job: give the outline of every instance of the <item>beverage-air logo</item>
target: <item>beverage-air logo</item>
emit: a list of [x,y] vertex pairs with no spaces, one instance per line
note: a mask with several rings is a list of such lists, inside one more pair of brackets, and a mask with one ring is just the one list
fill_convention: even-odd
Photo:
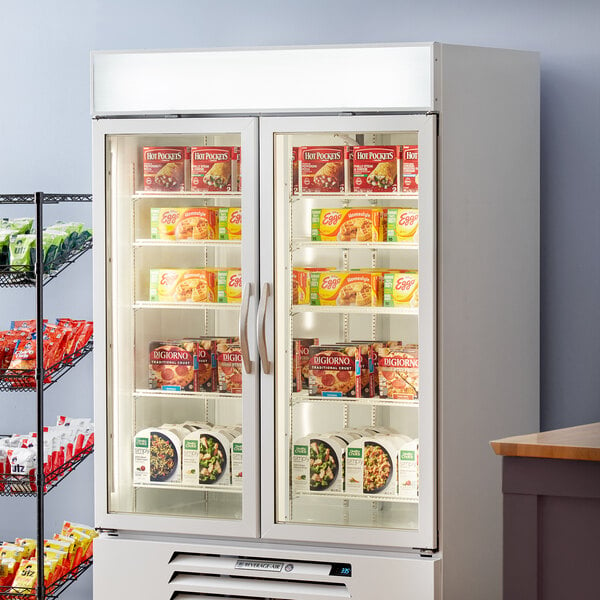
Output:
[[405,153],[405,159],[408,160],[418,160],[418,151],[413,151],[407,150]]
[[241,210],[236,210],[231,213],[230,218],[230,223],[236,225],[242,224],[241,223],[242,219],[241,214]]
[[379,358],[379,366],[384,368],[389,367],[407,369],[419,369],[419,359],[415,357],[410,357],[386,356]]
[[405,292],[409,291],[414,284],[414,279],[410,277],[401,277],[396,280],[395,289],[400,292]]
[[214,162],[225,161],[229,160],[229,156],[227,152],[223,151],[194,151],[193,156],[194,161],[205,161]]
[[154,161],[179,161],[183,159],[182,151],[179,150],[177,151],[174,150],[170,151],[165,150],[159,151],[151,149],[147,149],[145,153],[145,160]]
[[394,160],[394,152],[390,150],[374,149],[367,150],[357,150],[355,153],[355,158],[359,160],[366,160],[378,162],[389,161]]
[[340,282],[340,278],[336,276],[326,276],[322,281],[321,285],[322,289],[327,290],[333,290],[338,286]]
[[405,227],[412,227],[417,223],[418,219],[418,214],[404,212],[399,215],[398,220],[398,225]]
[[311,360],[311,366],[319,368],[328,368],[332,367],[338,369],[345,369],[354,368],[354,362],[349,356],[341,354],[315,354]]
[[162,212],[160,222],[166,225],[171,225],[175,224],[179,216],[179,212],[175,210],[167,210]]
[[320,162],[338,161],[342,160],[342,154],[340,150],[322,149],[317,149],[313,150],[304,150],[304,160],[307,161],[322,161]]

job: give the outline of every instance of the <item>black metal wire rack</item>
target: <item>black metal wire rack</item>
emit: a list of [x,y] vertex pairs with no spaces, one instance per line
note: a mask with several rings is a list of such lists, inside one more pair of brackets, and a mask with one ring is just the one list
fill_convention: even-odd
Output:
[[[19,497],[33,497],[37,496],[37,488],[35,471],[30,474],[22,475],[0,474],[0,496]],[[56,487],[60,482],[72,472],[89,456],[93,453],[93,445],[84,448],[69,460],[45,475],[44,495]]]
[[[76,567],[51,584],[46,587],[44,598],[47,600],[53,600],[57,598],[73,583],[83,575],[92,565],[93,558],[89,557],[83,561]],[[34,600],[38,597],[35,588],[30,588],[6,586],[0,586],[0,600]]]
[[[72,202],[76,203],[87,202],[92,202],[92,194],[59,194],[43,193],[43,200],[44,204],[54,204],[66,202]],[[0,194],[0,204],[35,204],[35,194]]]
[[[88,354],[93,350],[93,340],[90,339],[85,346],[69,355],[65,356],[61,361],[44,370],[43,385],[44,391],[59,380],[69,371],[73,368]],[[37,389],[36,382],[36,374],[35,369],[0,369],[0,391],[34,391]]]

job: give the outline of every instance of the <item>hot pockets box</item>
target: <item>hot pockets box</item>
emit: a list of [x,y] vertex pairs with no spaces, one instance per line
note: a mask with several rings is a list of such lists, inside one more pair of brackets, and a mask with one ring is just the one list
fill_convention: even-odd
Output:
[[191,148],[191,190],[199,192],[218,192],[237,191],[238,181],[238,164],[240,153],[238,147],[209,147],[200,146]]
[[188,147],[143,147],[143,167],[144,191],[172,192],[185,191],[189,172],[190,153]]
[[419,188],[418,182],[419,180],[419,153],[417,145],[406,145],[402,147],[402,193],[417,193]]
[[302,147],[298,148],[299,164],[299,193],[331,193],[349,191],[349,148],[344,146],[330,146],[326,147]]
[[352,148],[353,162],[353,191],[358,192],[398,192],[398,178],[400,171],[400,164],[401,146],[356,146]]

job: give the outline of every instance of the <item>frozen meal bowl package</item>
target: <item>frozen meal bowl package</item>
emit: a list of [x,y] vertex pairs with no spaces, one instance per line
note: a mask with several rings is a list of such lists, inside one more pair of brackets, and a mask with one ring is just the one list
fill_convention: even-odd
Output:
[[170,303],[187,302],[216,302],[216,273],[214,269],[206,268],[202,269],[150,269],[149,301],[154,302],[166,302]]
[[231,446],[234,436],[229,432],[210,429],[199,429],[187,435],[183,441],[182,483],[186,485],[209,485],[213,484],[230,485],[230,472],[231,467],[230,454]]
[[149,389],[159,389],[169,391],[194,391],[195,363],[195,343],[190,341],[154,341],[149,343]]
[[145,146],[143,150],[143,174],[145,191],[174,192],[185,191],[189,172],[190,153],[188,147],[175,146],[165,147],[155,147]]
[[243,436],[241,432],[233,440],[231,446],[231,473],[232,485],[235,487],[241,487],[243,483]]
[[389,271],[383,273],[383,306],[390,307],[418,308],[419,304],[419,279],[417,271],[409,270],[401,270],[397,271]]
[[343,479],[346,442],[341,438],[331,434],[312,434],[294,441],[292,452],[292,480],[295,491],[316,492],[322,491],[335,492],[342,492],[344,483]]
[[402,446],[399,452],[398,465],[399,497],[408,500],[418,500],[419,468],[419,442],[417,438],[408,442]]
[[217,209],[213,207],[186,207],[182,208],[176,207],[152,207],[151,212],[151,239],[158,239],[170,241],[195,240],[211,240],[216,238],[217,228]]
[[353,494],[367,494],[391,496],[398,496],[397,484],[398,454],[400,448],[411,439],[399,434],[375,434],[355,440],[348,445],[346,451],[346,492]]
[[170,429],[154,428],[147,428],[137,433],[134,438],[133,465],[134,470],[133,479],[133,484],[158,483],[179,483],[181,479],[181,453],[182,439]]
[[419,210],[416,208],[387,208],[386,233],[386,241],[391,242],[397,242],[414,243],[418,242],[419,236]]
[[353,180],[353,191],[358,192],[398,192],[398,178],[400,171],[400,164],[401,146],[356,146],[352,148]]
[[343,208],[311,209],[311,241],[324,241],[373,242],[384,241],[384,209],[367,207],[365,208]]
[[242,239],[242,212],[240,207],[222,207],[218,209],[218,240],[238,240]]

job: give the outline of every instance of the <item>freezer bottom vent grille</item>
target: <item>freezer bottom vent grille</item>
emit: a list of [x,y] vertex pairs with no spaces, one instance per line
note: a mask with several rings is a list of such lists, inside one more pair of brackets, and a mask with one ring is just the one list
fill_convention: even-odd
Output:
[[235,557],[185,553],[175,553],[170,560],[171,574],[169,585],[172,591],[171,600],[207,600],[211,599],[250,600],[332,600],[352,597],[345,582],[336,577],[330,577],[331,565],[322,563],[292,562],[272,559]]

